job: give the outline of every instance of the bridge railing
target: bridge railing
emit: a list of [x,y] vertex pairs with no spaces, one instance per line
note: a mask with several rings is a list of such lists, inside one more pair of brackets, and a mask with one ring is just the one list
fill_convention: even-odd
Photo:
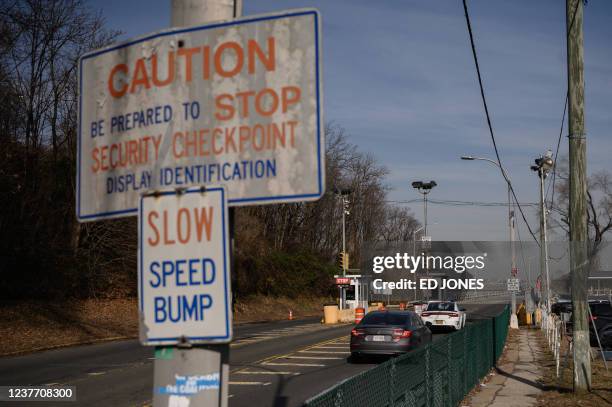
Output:
[[412,406],[441,407],[458,405],[465,396],[489,371],[495,365],[503,350],[507,335],[510,312],[507,306],[502,313],[495,317],[468,324],[462,330],[446,336],[426,346],[396,358],[392,358],[374,368],[346,380],[307,401],[305,405],[309,407],[352,407],[357,406],[380,407]]

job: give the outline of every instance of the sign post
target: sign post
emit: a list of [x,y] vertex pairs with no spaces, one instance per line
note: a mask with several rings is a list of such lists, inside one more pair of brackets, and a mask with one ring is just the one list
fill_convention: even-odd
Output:
[[234,214],[232,206],[319,200],[325,191],[325,148],[322,112],[321,50],[320,15],[314,8],[235,19],[241,14],[242,0],[172,0],[172,28],[84,54],[79,61],[79,93],[76,204],[77,218],[80,222],[139,215],[139,281],[140,341],[145,345],[156,346],[153,406],[207,405],[227,406],[229,375],[229,345],[232,335],[230,282],[232,265]]
[[515,292],[520,291],[520,280],[517,278],[511,278],[507,279],[507,290],[510,291]]
[[229,375],[229,352],[227,346],[201,346],[205,344],[229,343],[232,337],[230,278],[230,259],[227,193],[223,186],[158,192],[144,195],[141,199],[139,210],[139,252],[138,261],[140,341],[145,345],[156,345],[154,384],[154,406],[180,405],[191,402],[203,405],[218,405],[227,398]]

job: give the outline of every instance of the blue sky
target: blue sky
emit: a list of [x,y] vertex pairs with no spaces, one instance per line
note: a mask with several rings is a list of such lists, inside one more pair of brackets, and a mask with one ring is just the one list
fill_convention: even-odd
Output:
[[[315,7],[321,11],[323,26],[325,119],[345,128],[352,142],[365,152],[370,152],[389,169],[390,200],[407,200],[420,197],[409,185],[414,180],[436,180],[439,186],[429,195],[436,199],[505,202],[506,186],[496,168],[484,162],[459,161],[459,156],[466,154],[495,158],[483,111],[461,0],[426,1],[406,0],[366,1],[244,0],[244,16],[292,8]],[[538,178],[529,170],[534,158],[547,149],[555,149],[561,124],[566,82],[565,0],[530,1],[473,0],[468,3],[487,99],[502,159],[521,202],[536,202],[538,198]],[[584,20],[587,148],[589,173],[604,169],[612,170],[612,45],[612,2],[591,0],[585,8]],[[430,233],[435,240],[507,240],[507,209],[502,207],[453,206],[429,205]],[[100,9],[110,28],[122,30],[127,38],[166,28],[170,23],[170,0],[90,1],[91,8]],[[526,207],[526,213],[533,228],[537,229],[536,210]],[[422,205],[410,204],[417,218],[422,221]],[[567,138],[563,137],[559,155],[567,154]],[[521,225],[521,238],[528,239],[527,230]]]

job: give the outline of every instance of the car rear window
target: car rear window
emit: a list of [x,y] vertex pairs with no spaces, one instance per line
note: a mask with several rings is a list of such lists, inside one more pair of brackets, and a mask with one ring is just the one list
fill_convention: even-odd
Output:
[[427,311],[454,311],[454,303],[448,302],[441,302],[439,303],[430,303],[427,308]]
[[609,304],[601,303],[603,304],[590,304],[591,309],[591,313],[594,315],[603,316],[612,316],[612,306]]
[[362,321],[363,324],[372,325],[407,325],[410,319],[408,314],[402,315],[403,314],[385,313],[370,313],[365,316]]

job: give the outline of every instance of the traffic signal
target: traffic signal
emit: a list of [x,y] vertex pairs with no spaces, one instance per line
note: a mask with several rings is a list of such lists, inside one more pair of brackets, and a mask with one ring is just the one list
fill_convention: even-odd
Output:
[[342,252],[340,252],[339,255],[339,260],[341,269],[345,270],[348,269],[349,265],[349,257],[348,253]]

